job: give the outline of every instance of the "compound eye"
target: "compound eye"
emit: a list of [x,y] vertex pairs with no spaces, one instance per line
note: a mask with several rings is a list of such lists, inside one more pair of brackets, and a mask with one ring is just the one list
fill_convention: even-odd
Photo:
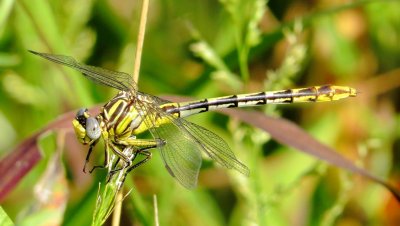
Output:
[[75,119],[84,127],[86,127],[86,119],[88,116],[88,109],[86,108],[81,108],[76,114],[76,115]]
[[93,140],[97,140],[100,136],[101,134],[101,130],[98,121],[93,117],[88,117],[86,121],[86,133],[89,138]]
[[76,114],[76,118],[79,119],[77,118],[84,117],[85,116],[85,112],[89,111],[88,110],[87,108],[83,108],[79,109],[79,110]]

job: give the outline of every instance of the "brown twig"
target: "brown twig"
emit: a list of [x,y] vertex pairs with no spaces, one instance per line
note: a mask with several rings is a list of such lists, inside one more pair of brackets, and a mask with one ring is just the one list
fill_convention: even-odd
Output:
[[134,65],[133,80],[137,83],[138,81],[140,68],[142,51],[144,41],[146,22],[147,24],[147,15],[149,3],[149,0],[143,0],[141,15],[140,21],[139,28],[137,43],[137,49],[136,49]]
[[[134,82],[138,83],[139,75],[141,60],[142,50],[144,41],[145,31],[147,19],[147,15],[149,3],[149,0],[143,0],[143,4],[142,5],[140,22],[139,27],[137,43],[137,47],[135,55],[134,67],[133,76],[133,80]],[[115,226],[120,225],[120,220],[122,205],[122,201],[116,203],[115,206],[113,213],[112,225]],[[117,196],[117,200],[122,200],[122,190],[123,189],[119,190]],[[135,86],[135,84],[132,85]]]
[[155,226],[159,226],[160,225],[159,222],[158,206],[158,205],[156,193],[155,195],[154,193],[153,198],[154,214],[154,224]]

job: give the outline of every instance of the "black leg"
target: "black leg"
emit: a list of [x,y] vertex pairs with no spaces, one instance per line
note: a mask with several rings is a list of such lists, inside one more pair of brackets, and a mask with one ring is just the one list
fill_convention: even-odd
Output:
[[127,174],[132,170],[147,162],[147,161],[151,159],[152,155],[152,153],[147,150],[144,150],[136,154],[144,155],[145,157],[146,158],[137,163],[131,166],[128,166],[126,171],[126,175]]
[[[135,140],[136,144],[133,144],[133,140],[127,140],[131,142],[123,141],[128,144],[122,144],[122,141],[120,145],[126,147],[122,152],[115,144],[110,144],[111,148],[112,148],[114,153],[119,157],[120,157],[115,164],[115,165],[108,175],[107,182],[109,182],[115,173],[119,172],[121,170],[126,170],[120,183],[118,189],[120,189],[124,182],[128,173],[134,169],[140,166],[146,162],[151,159],[152,153],[148,150],[163,146],[167,143],[162,139],[156,139],[154,140],[150,140],[150,142],[147,140],[142,143],[138,140]],[[146,157],[133,165],[134,159],[136,159],[138,155],[142,155]],[[121,158],[123,165],[118,169],[118,163]],[[127,152],[132,154],[127,156]]]
[[95,141],[91,144],[90,145],[88,152],[86,156],[85,163],[83,168],[83,172],[86,173],[86,166],[89,161],[90,157],[91,154],[94,148],[97,143],[97,140]]
[[135,159],[137,155],[135,152],[131,158],[131,161],[128,163],[124,163],[128,165],[126,165],[122,167],[118,168],[117,167],[120,160],[120,158],[117,159],[114,166],[113,165],[113,170],[112,170],[108,173],[106,181],[107,181],[107,183],[111,180],[112,176],[119,171],[124,169],[130,165],[128,164],[131,164]]
[[[118,156],[123,156],[127,159],[123,159],[123,160],[126,164],[120,168],[116,168],[118,164],[117,164],[120,159],[116,162],[114,169],[110,172],[110,174],[114,174],[119,171],[124,169],[127,168],[131,167],[131,165],[136,158],[138,154],[149,156],[147,154],[143,154],[143,152],[148,152],[146,151],[152,149],[165,145],[165,141],[164,141],[160,139],[156,139],[154,144],[147,146],[139,147],[141,148],[135,147],[137,148],[135,151],[133,146],[129,146],[125,148],[122,152],[119,150],[115,150],[118,147],[115,147],[114,152],[117,153],[119,153]],[[127,155],[125,154],[127,151],[128,149],[128,152],[134,152],[132,156],[131,157],[127,157]],[[112,144],[111,147],[113,148]]]
[[[143,152],[148,152],[146,151],[154,148],[158,146],[147,146],[149,147],[144,147],[135,151],[133,152],[135,152],[130,158],[130,163],[131,163],[135,160],[138,155],[143,155],[142,151]],[[117,166],[117,162],[118,164],[119,158],[115,165],[114,170],[111,170],[117,172],[117,171],[127,168],[129,168],[131,164],[130,165],[127,161],[126,163],[128,163],[128,164],[120,168],[116,168]],[[124,149],[125,150],[130,147],[126,147],[128,148]],[[124,150],[123,152],[125,152]]]
[[[140,166],[145,163],[152,158],[152,153],[147,150],[141,150],[143,151],[136,153],[138,154],[146,156],[144,157],[146,158],[142,160],[137,163],[130,166],[126,166],[123,168],[127,168],[126,172],[125,172],[119,185],[118,189],[119,191],[122,186],[123,185],[128,173],[134,169]],[[136,159],[136,156],[135,157]]]
[[104,152],[104,161],[103,165],[97,165],[93,166],[91,170],[90,169],[89,173],[92,173],[94,170],[99,168],[102,169],[106,168],[106,167],[109,163],[109,153],[108,155],[109,147],[107,143],[105,147],[106,148]]

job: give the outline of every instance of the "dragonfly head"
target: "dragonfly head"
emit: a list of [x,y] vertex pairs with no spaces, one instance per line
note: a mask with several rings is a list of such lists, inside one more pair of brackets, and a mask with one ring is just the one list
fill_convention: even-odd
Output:
[[101,129],[98,121],[95,117],[91,117],[88,111],[89,110],[85,108],[81,108],[77,113],[72,123],[73,123],[74,128],[76,136],[81,143],[84,144],[89,144],[100,138],[101,134]]

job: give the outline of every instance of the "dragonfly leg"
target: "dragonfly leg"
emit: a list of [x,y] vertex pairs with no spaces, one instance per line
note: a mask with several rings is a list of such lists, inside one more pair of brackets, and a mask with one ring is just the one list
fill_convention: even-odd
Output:
[[[121,187],[127,175],[131,170],[132,170],[138,167],[146,162],[151,159],[151,155],[153,155],[148,150],[163,146],[166,142],[164,140],[160,139],[152,139],[148,140],[140,139],[129,139],[129,138],[121,142],[123,142],[132,145],[125,148],[123,152],[126,156],[127,152],[133,152],[129,159],[129,161],[124,161],[125,165],[117,169],[117,162],[114,169],[115,170],[110,171],[108,177],[107,182],[111,179],[113,175],[121,170],[125,170],[126,168],[126,171],[123,176],[123,180],[121,182]],[[139,155],[143,155],[146,157],[145,158],[134,164],[133,163],[136,158]],[[130,150],[128,149],[133,149],[134,148],[137,150]]]
[[[123,167],[115,169],[110,172],[114,173],[120,170],[127,168],[129,168],[137,156],[137,154],[141,154],[141,153],[154,148],[160,147],[166,144],[167,143],[163,140],[158,138],[156,139],[136,139],[135,137],[131,137],[117,142],[120,144],[126,145],[126,148],[121,152],[115,145],[111,145],[113,148],[115,154],[123,160],[125,164]],[[126,155],[131,152],[133,152],[131,156]],[[118,165],[116,162],[116,166]]]
[[[121,151],[121,150],[115,143],[111,142],[109,144],[114,154],[115,154],[126,163],[130,162],[131,161],[128,155],[123,152],[125,151]],[[126,148],[129,148],[129,146],[126,146]]]
[[123,184],[129,172],[134,169],[140,166],[150,160],[152,156],[152,153],[147,150],[143,150],[137,153],[138,154],[143,155],[146,157],[137,163],[129,166],[128,165],[124,168],[126,168],[126,171],[123,176],[121,181],[120,181],[118,189],[119,190]]
[[154,139],[136,139],[136,137],[129,137],[127,138],[122,140],[118,140],[116,143],[126,146],[132,146],[137,147],[140,149],[148,147],[149,148],[163,147],[166,143],[166,141],[162,139],[158,138]]
[[[104,161],[103,165],[97,165],[93,166],[91,170],[88,172],[91,173],[96,169],[101,168],[99,169],[103,169],[107,167],[109,163],[109,147],[106,143],[105,148],[106,148],[104,152]],[[85,164],[86,166],[86,163]]]
[[[94,148],[97,143],[97,140],[95,141],[92,143],[91,143],[87,154],[86,157],[83,169],[83,172],[86,173],[86,166],[89,161],[90,157],[91,154]],[[90,172],[91,174],[92,169]]]
[[[115,168],[115,169],[109,171],[107,178],[108,176],[107,182],[111,180],[112,176],[117,172],[126,168],[130,166],[136,157],[138,152],[142,151],[143,149],[152,148],[153,148],[153,146],[149,146],[139,147],[139,149],[135,149],[138,147],[134,146],[126,146],[122,152],[119,147],[115,144],[114,143],[110,143],[110,145],[114,153],[118,156],[118,160],[116,161]],[[121,159],[123,162],[123,166],[117,169],[118,163]],[[127,154],[131,152],[132,154],[130,155]]]
[[147,161],[151,159],[152,155],[152,153],[147,150],[143,150],[143,151],[137,153],[137,154],[144,155],[145,157],[144,159],[135,164],[128,167],[127,166],[126,174],[127,174],[132,170],[147,162]]
[[[128,143],[133,146],[130,146],[126,147],[122,153],[126,156],[127,151],[128,152],[134,152],[130,158],[129,157],[129,161],[124,161],[125,163],[124,167],[116,168],[118,164],[118,162],[116,162],[114,170],[110,171],[111,176],[112,175],[121,170],[126,168],[130,168],[133,162],[139,154],[140,155],[144,155],[148,156],[148,154],[143,154],[145,153],[149,153],[148,150],[159,147],[165,145],[165,141],[161,139],[140,140],[134,139],[132,139],[127,142]],[[134,165],[138,165],[135,168],[144,163],[143,160],[139,162]],[[131,149],[134,147],[137,149],[135,150],[126,151],[129,149],[127,148]],[[135,140],[135,142],[131,141]],[[140,146],[142,147],[137,147]],[[130,171],[133,169],[129,170]]]
[[137,155],[137,151],[134,151],[133,153],[133,147],[129,146],[130,147],[126,147],[123,151],[124,154],[132,153],[129,158],[130,160],[129,162],[125,162],[122,164],[124,164],[123,166],[118,168],[121,158],[118,158],[115,162],[114,166],[111,168],[114,170],[110,170],[107,176],[107,183],[110,181],[113,175],[121,170],[125,169],[127,167],[136,159]]

